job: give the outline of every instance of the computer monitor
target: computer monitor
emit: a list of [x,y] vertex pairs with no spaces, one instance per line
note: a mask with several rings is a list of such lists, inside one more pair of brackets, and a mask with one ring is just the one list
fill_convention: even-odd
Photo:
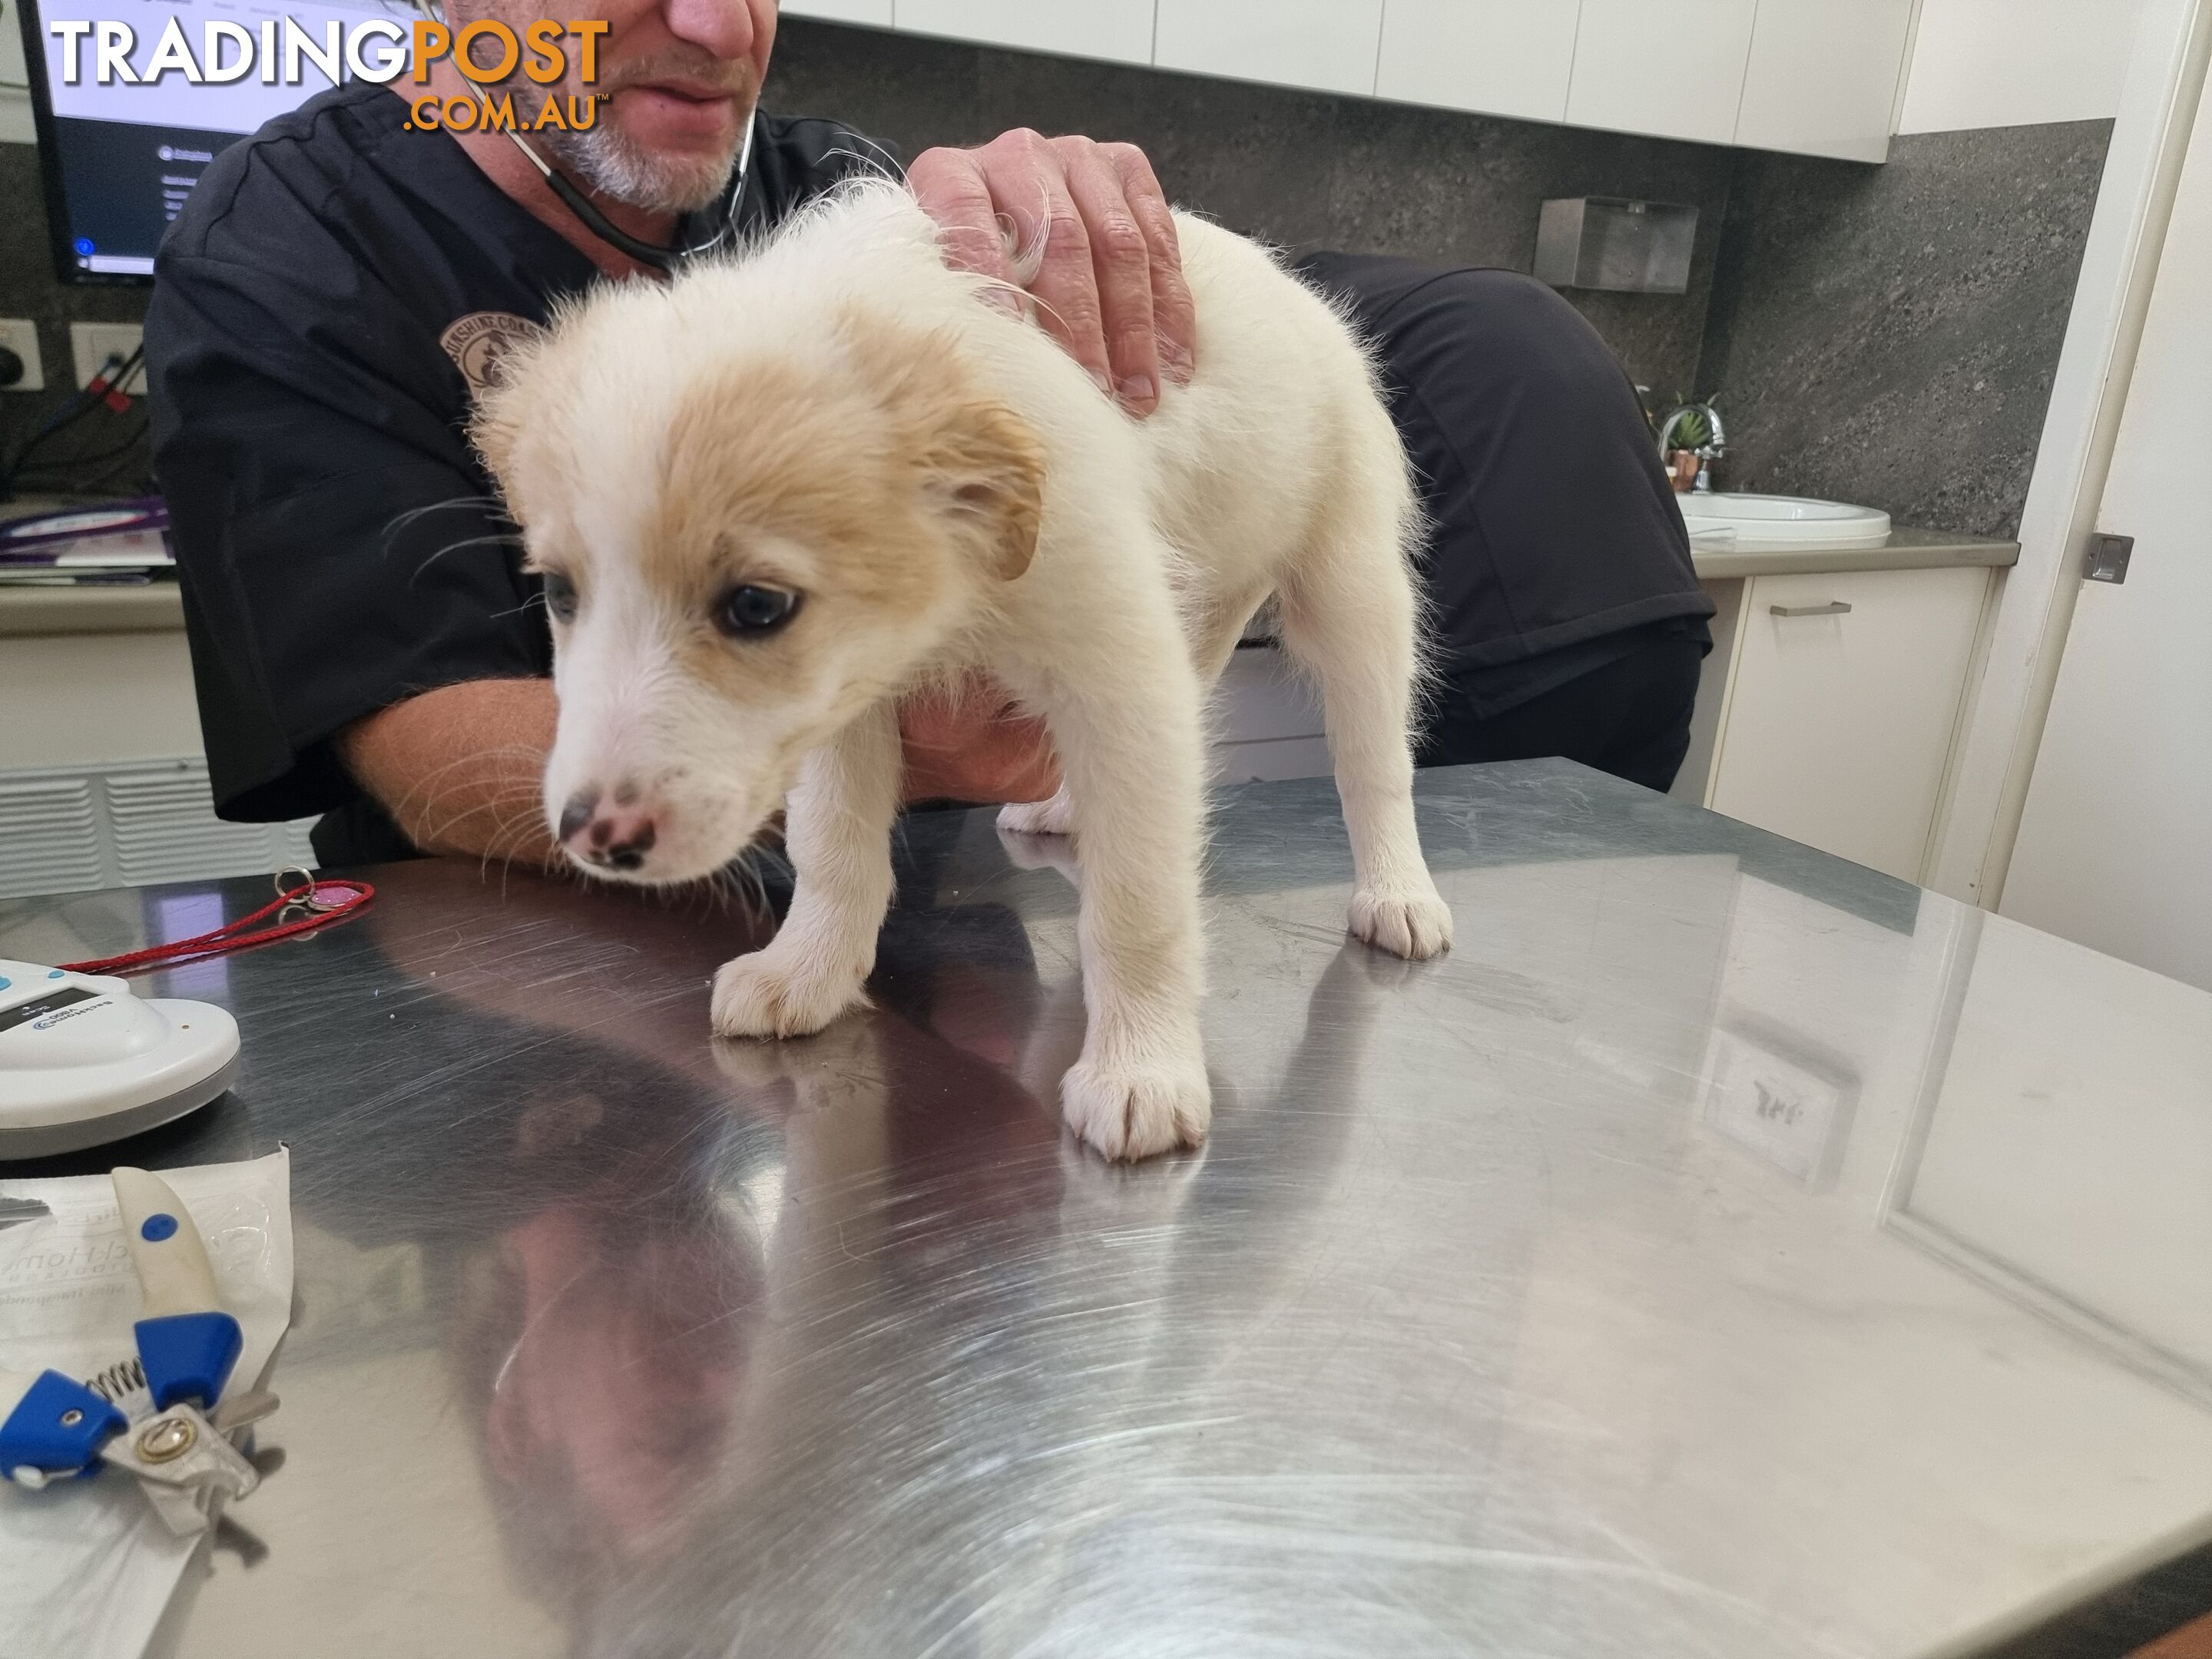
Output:
[[225,148],[332,84],[309,60],[297,84],[266,83],[258,72],[226,83],[191,82],[172,72],[149,84],[100,83],[90,70],[96,56],[91,41],[81,40],[76,84],[67,80],[64,42],[48,27],[58,21],[127,19],[136,39],[126,62],[143,71],[173,15],[197,52],[207,21],[227,19],[258,38],[263,22],[292,21],[318,38],[331,21],[349,27],[368,14],[407,21],[421,14],[396,0],[20,0],[24,48],[57,272],[65,283],[150,283],[158,242],[210,163]]

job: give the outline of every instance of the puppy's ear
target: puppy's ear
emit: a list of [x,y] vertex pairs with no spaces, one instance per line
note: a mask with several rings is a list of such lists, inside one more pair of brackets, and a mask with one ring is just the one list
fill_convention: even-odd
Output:
[[930,489],[941,497],[945,511],[967,532],[987,572],[1000,580],[1012,580],[1024,574],[1035,556],[1041,523],[1045,465],[1043,447],[1030,427],[1001,404],[954,395],[939,413],[924,461]]
[[486,390],[474,405],[468,429],[469,441],[507,502],[510,514],[521,522],[521,507],[516,500],[513,473],[515,449],[522,431],[525,400],[512,380]]
[[928,492],[976,554],[982,569],[999,580],[1012,580],[1024,573],[1035,556],[1042,514],[1045,451],[1039,436],[1013,411],[974,386],[963,367],[962,343],[957,339],[889,327],[881,318],[858,310],[842,318],[842,331],[859,367],[873,380]]

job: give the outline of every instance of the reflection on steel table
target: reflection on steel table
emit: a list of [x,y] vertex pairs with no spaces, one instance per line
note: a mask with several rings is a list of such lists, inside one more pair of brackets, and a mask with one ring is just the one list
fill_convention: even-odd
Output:
[[[431,862],[380,870],[375,908],[323,936],[161,975],[151,990],[222,1001],[244,1030],[245,1069],[230,1100],[127,1149],[156,1165],[293,1147],[300,1308],[276,1376],[287,1463],[246,1516],[270,1553],[250,1571],[222,1556],[171,1634],[184,1656],[388,1653],[823,1656],[1894,1656],[1972,1650],[2212,1537],[2212,999],[1562,762],[1424,775],[1422,829],[1460,932],[1449,958],[1411,967],[1345,941],[1350,860],[1328,783],[1258,786],[1224,799],[1208,876],[1216,1133],[1203,1152],[1130,1170],[1106,1166],[1061,1133],[1051,1102],[1082,1035],[1072,889],[1049,848],[1001,845],[986,814],[911,821],[869,1014],[781,1046],[709,1040],[708,976],[765,931],[731,907]],[[0,953],[56,959],[123,949],[252,896],[246,882],[0,903]]]

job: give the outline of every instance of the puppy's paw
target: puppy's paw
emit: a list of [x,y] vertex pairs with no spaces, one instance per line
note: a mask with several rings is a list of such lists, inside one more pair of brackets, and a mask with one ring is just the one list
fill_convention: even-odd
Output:
[[1135,1161],[1181,1147],[1199,1146],[1211,1124],[1211,1092],[1201,1061],[1169,1059],[1142,1065],[1117,1065],[1085,1059],[1070,1069],[1061,1082],[1065,1119],[1082,1140],[1109,1159]]
[[1348,918],[1349,932],[1378,949],[1409,960],[1427,960],[1449,949],[1453,935],[1453,914],[1431,884],[1424,884],[1424,891],[1359,890],[1354,893]]
[[848,971],[826,971],[813,964],[789,963],[778,957],[772,946],[725,963],[714,978],[712,1002],[712,1025],[717,1036],[779,1039],[817,1033],[850,1010],[868,1006],[861,976]]
[[1066,836],[1073,830],[1073,806],[1066,793],[1060,793],[1045,801],[1012,804],[1003,806],[996,822],[1000,830],[1026,835]]

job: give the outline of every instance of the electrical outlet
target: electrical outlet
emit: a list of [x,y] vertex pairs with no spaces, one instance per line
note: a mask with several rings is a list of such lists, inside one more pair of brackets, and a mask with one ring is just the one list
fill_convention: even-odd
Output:
[[[79,322],[70,325],[76,386],[85,388],[112,356],[127,360],[142,345],[143,328],[137,324],[96,324]],[[143,362],[122,388],[128,395],[143,396],[147,389]]]
[[22,363],[22,374],[14,381],[0,385],[0,391],[33,392],[44,390],[45,382],[36,324],[31,320],[21,319],[0,319],[0,345],[14,354]]

